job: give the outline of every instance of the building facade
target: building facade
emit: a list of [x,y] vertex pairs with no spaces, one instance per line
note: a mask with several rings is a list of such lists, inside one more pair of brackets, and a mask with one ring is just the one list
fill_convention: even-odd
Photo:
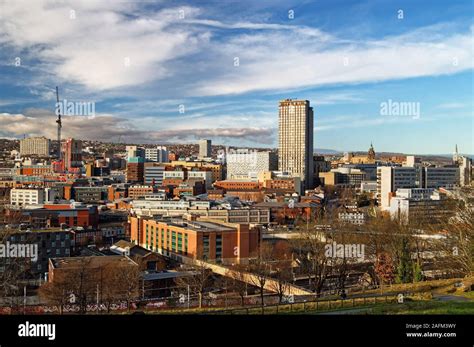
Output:
[[61,143],[61,147],[62,145],[64,171],[71,172],[76,171],[82,167],[82,141],[70,138]]
[[10,190],[10,204],[16,206],[23,207],[27,205],[34,205],[43,204],[45,201],[45,192],[43,188],[39,188],[19,189],[15,188]]
[[203,139],[199,141],[199,158],[207,158],[211,157],[212,153],[212,147],[211,140],[207,139]]
[[278,158],[275,152],[267,151],[250,151],[247,149],[241,149],[226,155],[227,171],[227,179],[234,179],[245,176],[257,175],[258,173],[272,171],[276,170],[278,166]]
[[308,100],[294,100],[288,99],[279,102],[279,171],[289,172],[294,176],[300,177],[303,182],[304,186],[308,189],[312,188],[313,180],[313,110]]
[[188,219],[162,219],[131,217],[131,241],[142,247],[179,260],[179,256],[219,263],[246,263],[251,256],[255,256],[259,245],[261,236],[259,227],[251,227],[247,224],[225,224],[213,222]]
[[145,151],[145,160],[149,162],[159,162],[161,163],[168,162],[168,152],[167,147],[163,146],[158,146],[154,148],[146,148]]
[[45,137],[31,137],[20,140],[20,155],[22,156],[35,155],[33,156],[48,157],[50,154],[50,140]]

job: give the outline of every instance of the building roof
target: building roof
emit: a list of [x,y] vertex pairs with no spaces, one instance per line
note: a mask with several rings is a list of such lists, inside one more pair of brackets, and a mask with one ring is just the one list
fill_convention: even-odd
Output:
[[215,222],[203,221],[195,220],[197,221],[189,221],[185,219],[164,217],[159,216],[155,216],[153,219],[158,222],[167,224],[167,225],[179,227],[199,232],[214,231],[235,231],[236,229],[227,225]]
[[60,268],[64,269],[69,268],[75,268],[84,266],[85,263],[87,263],[88,267],[95,268],[112,264],[119,266],[127,265],[138,266],[133,260],[126,256],[118,255],[113,255],[111,256],[86,256],[76,257],[54,258],[50,258],[50,262],[51,262],[54,268]]
[[[262,202],[254,205],[254,207],[259,208],[268,208],[283,207],[288,206],[288,203],[284,202]],[[295,202],[294,205],[295,208],[297,208],[316,207],[317,205],[316,203],[310,202]]]

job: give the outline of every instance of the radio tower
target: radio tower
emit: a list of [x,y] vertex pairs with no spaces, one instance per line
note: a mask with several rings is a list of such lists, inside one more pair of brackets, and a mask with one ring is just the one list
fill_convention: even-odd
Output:
[[61,147],[61,132],[62,124],[60,111],[59,102],[59,96],[58,87],[56,86],[57,105],[58,113],[58,119],[56,120],[57,126],[57,131],[58,151],[58,159],[60,162],[62,158]]

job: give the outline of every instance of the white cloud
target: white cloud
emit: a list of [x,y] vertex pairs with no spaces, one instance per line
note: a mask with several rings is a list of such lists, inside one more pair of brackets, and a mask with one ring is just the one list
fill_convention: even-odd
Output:
[[[0,21],[0,43],[20,49],[28,49],[30,55],[40,58],[44,69],[52,72],[64,81],[73,81],[93,90],[98,90],[137,85],[167,77],[172,73],[164,64],[168,61],[196,50],[199,44],[209,39],[205,33],[188,31],[175,26],[170,30],[169,25],[178,21],[179,8],[165,10],[145,15],[132,3],[109,1],[49,2],[40,0],[31,2],[19,1],[8,1],[2,7],[4,21]],[[192,8],[184,8],[191,15],[196,11]],[[139,17],[125,15],[131,12]],[[73,10],[75,18],[70,17]]]
[[[2,19],[0,23],[0,47],[39,59],[38,67],[41,71],[41,77],[55,83],[32,82],[33,86],[70,82],[86,87],[87,92],[101,92],[102,97],[111,91],[119,92],[118,97],[141,90],[156,90],[156,94],[179,97],[239,94],[254,91],[287,91],[316,86],[371,82],[455,73],[473,68],[472,43],[472,31],[459,34],[446,34],[453,31],[443,25],[420,28],[404,34],[375,40],[353,41],[307,26],[225,19],[227,21],[206,18],[206,9],[188,6],[154,9],[145,2],[105,1],[83,0],[79,1],[7,0],[2,3]],[[240,66],[234,66],[234,57],[239,57]],[[75,19],[71,19],[71,10],[75,11]],[[185,18],[179,18],[182,10]]]
[[[80,139],[97,140],[117,142],[119,138],[138,143],[149,142],[171,142],[175,141],[186,142],[194,142],[198,139],[204,137],[223,140],[236,140],[243,139],[262,144],[270,144],[274,139],[275,129],[266,127],[258,127],[254,123],[252,127],[238,126],[229,124],[212,128],[206,127],[207,121],[199,122],[199,129],[188,122],[178,129],[174,128],[158,130],[154,127],[138,128],[133,121],[107,114],[92,116],[63,116],[63,127],[62,132],[63,138],[72,137]],[[45,136],[52,139],[56,139],[56,115],[51,112],[40,109],[30,109],[23,114],[0,113],[0,138],[20,138],[24,136]],[[156,125],[156,120],[152,120],[153,125]]]
[[[446,35],[441,32],[431,36],[427,35],[434,32],[433,27],[396,37],[390,37],[383,40],[334,44],[332,40],[328,42],[292,32],[269,32],[252,35],[247,34],[234,37],[217,49],[221,54],[222,73],[200,84],[198,90],[201,95],[234,94],[260,90],[274,90],[336,84],[347,84],[447,74],[451,74],[473,68],[472,43],[472,33]],[[239,66],[235,67],[231,64],[232,57],[239,57]]]

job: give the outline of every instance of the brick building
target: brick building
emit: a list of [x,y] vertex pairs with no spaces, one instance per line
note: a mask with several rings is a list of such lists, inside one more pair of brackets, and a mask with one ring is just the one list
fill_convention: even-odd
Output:
[[261,239],[260,227],[256,226],[252,227],[248,224],[239,224],[221,223],[199,220],[192,216],[186,219],[180,218],[169,218],[135,217],[129,217],[131,241],[145,248],[181,261],[180,256],[196,259],[202,259],[219,263],[239,263],[248,261],[249,257],[255,256]]

